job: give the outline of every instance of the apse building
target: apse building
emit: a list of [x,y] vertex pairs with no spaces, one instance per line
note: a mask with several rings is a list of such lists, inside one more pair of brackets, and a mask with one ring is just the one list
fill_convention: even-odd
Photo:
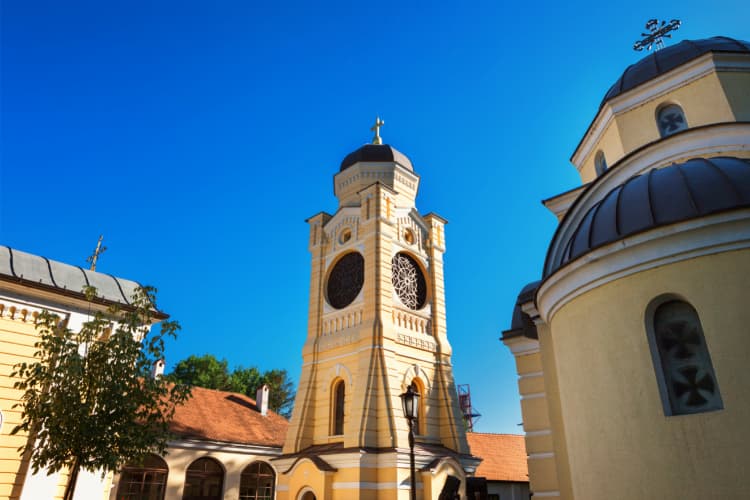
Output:
[[516,359],[531,486],[534,498],[591,499],[671,499],[746,498],[750,489],[747,452],[750,447],[750,374],[746,367],[750,352],[750,71],[750,43],[722,37],[682,42],[649,55],[627,68],[605,95],[598,112],[571,157],[583,185],[543,201],[560,222],[550,243],[540,280],[525,287],[517,299],[510,328],[502,335]]
[[441,492],[465,494],[466,477],[472,475],[481,461],[470,453],[459,408],[451,364],[451,347],[447,339],[442,257],[446,247],[443,218],[433,213],[423,215],[414,207],[420,180],[409,159],[391,146],[382,144],[377,130],[373,144],[366,145],[346,156],[333,180],[339,208],[333,215],[323,212],[309,218],[309,249],[312,255],[308,326],[303,352],[303,365],[291,421],[281,456],[273,461],[279,472],[277,498],[281,500],[346,499],[407,499],[410,492],[410,461],[407,420],[403,417],[401,396],[412,383],[421,396],[415,428],[416,488],[420,499],[437,499]]

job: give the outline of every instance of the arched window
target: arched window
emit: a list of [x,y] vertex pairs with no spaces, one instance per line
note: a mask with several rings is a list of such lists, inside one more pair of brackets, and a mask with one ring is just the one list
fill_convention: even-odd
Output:
[[117,500],[163,500],[165,495],[165,490],[168,473],[168,468],[165,461],[156,455],[148,455],[142,463],[134,463],[126,465],[121,472],[117,493]]
[[192,463],[187,469],[183,496],[183,500],[222,500],[223,496],[223,484],[224,472],[222,467],[216,460],[209,458],[200,458]]
[[690,304],[681,300],[670,300],[656,304],[651,315],[649,338],[664,408],[667,415],[676,415],[697,413],[721,409],[723,407],[717,382],[697,312]]
[[603,151],[599,150],[595,156],[595,168],[597,176],[602,175],[607,169],[607,164],[605,156]]
[[417,419],[414,423],[414,430],[417,435],[426,435],[426,416],[425,412],[426,398],[426,393],[424,383],[418,378],[414,378],[411,382],[419,396],[420,394]]
[[345,388],[344,380],[339,380],[334,383],[333,390],[332,407],[331,411],[332,415],[332,435],[343,435],[344,423]]
[[275,474],[273,468],[265,462],[254,462],[244,469],[241,476],[239,500],[273,500],[274,496]]
[[675,104],[669,104],[658,109],[657,114],[657,123],[661,137],[665,137],[688,128],[687,120],[681,107]]

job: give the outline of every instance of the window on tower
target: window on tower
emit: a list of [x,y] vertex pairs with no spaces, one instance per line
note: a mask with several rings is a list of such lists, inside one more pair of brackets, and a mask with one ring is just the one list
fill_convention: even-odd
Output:
[[595,156],[595,168],[597,176],[601,176],[607,169],[607,164],[605,156],[603,151],[599,150]]
[[688,124],[684,113],[681,107],[676,104],[669,104],[658,108],[657,114],[657,123],[661,137],[665,137],[688,128]]
[[344,421],[345,386],[344,381],[340,379],[334,383],[332,394],[333,394],[332,403],[332,435],[343,435]]
[[673,300],[656,301],[649,308],[650,314],[647,315],[649,340],[665,413],[669,415],[691,414],[722,409],[723,406],[716,378],[697,311],[687,301]]

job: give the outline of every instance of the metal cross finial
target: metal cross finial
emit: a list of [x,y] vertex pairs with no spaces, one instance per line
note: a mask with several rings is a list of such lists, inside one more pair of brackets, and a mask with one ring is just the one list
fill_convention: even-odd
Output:
[[98,258],[103,252],[107,250],[107,247],[102,246],[103,236],[104,235],[100,235],[96,248],[91,256],[89,256],[86,260],[91,263],[90,271],[95,271]]
[[651,19],[646,23],[645,28],[651,32],[640,34],[645,38],[634,43],[633,49],[637,51],[641,51],[645,48],[650,51],[653,45],[655,45],[655,51],[664,48],[663,38],[671,38],[670,32],[678,29],[681,25],[681,21],[674,19],[667,23],[663,19],[660,24],[657,19]]
[[378,116],[375,123],[370,130],[375,132],[375,136],[373,137],[372,144],[378,145],[382,145],[382,140],[380,136],[380,127],[384,126],[384,122]]

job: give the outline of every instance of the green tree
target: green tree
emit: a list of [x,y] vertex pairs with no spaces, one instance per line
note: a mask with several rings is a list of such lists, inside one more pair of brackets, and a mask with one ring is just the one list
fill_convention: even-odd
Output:
[[[106,472],[118,470],[124,463],[139,460],[149,452],[164,453],[169,435],[168,428],[176,407],[190,397],[187,387],[150,376],[153,363],[164,358],[165,337],[175,337],[180,325],[174,321],[163,321],[159,328],[150,329],[155,317],[155,288],[143,287],[136,291],[129,307],[111,306],[106,313],[96,312],[78,333],[68,329],[56,315],[45,312],[39,316],[37,324],[40,339],[36,344],[36,362],[16,364],[14,375],[22,379],[14,385],[24,391],[21,402],[16,405],[22,407],[22,422],[12,430],[13,434],[23,430],[31,435],[27,444],[18,451],[30,453],[32,469],[36,472],[45,467],[52,473],[67,467],[70,472],[64,499],[72,499],[80,469]],[[95,289],[90,287],[83,291],[91,302],[97,301]]]
[[192,355],[176,364],[175,369],[166,377],[171,381],[187,385],[241,393],[255,399],[257,389],[264,384],[269,385],[269,408],[287,418],[291,415],[294,399],[294,385],[285,369],[273,369],[262,373],[255,367],[245,367],[239,366],[230,372],[228,368],[228,362],[224,359],[219,360],[213,354],[205,354],[201,356]]
[[294,401],[294,384],[290,379],[286,370],[282,369],[274,369],[264,372],[262,382],[269,386],[269,407],[284,417],[289,418],[292,412]]
[[187,385],[227,391],[234,390],[228,370],[228,364],[225,359],[219,360],[214,356],[210,354],[205,354],[201,356],[192,355],[185,359],[178,362],[175,367],[172,373],[167,376],[169,380]]

